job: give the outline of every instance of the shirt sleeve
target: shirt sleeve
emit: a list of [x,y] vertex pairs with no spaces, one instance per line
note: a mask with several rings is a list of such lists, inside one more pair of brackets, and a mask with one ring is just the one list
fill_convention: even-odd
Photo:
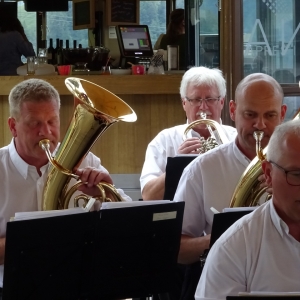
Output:
[[17,48],[21,55],[24,55],[25,57],[30,56],[35,56],[35,54],[32,43],[25,41],[19,32],[16,32],[16,38]]
[[166,169],[167,160],[165,147],[164,147],[163,143],[160,138],[160,135],[158,135],[150,142],[147,148],[146,152],[145,159],[140,179],[141,188],[141,192],[148,181],[149,182],[152,179],[158,177],[164,173]]
[[185,201],[184,217],[183,218],[182,233],[192,237],[198,237],[202,236],[205,228],[206,221],[204,209],[203,188],[202,178],[202,174],[200,168],[200,157],[198,157],[185,168],[182,175],[177,188],[174,198],[175,202]]

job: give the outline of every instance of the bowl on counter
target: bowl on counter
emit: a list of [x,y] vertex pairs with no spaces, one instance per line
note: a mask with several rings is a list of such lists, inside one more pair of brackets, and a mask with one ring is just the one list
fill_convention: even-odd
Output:
[[111,69],[111,74],[114,75],[131,75],[132,73],[131,69]]

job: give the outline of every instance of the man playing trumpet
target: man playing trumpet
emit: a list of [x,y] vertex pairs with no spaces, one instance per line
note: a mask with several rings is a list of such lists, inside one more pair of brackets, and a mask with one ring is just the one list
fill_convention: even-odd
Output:
[[[182,79],[180,87],[180,92],[182,107],[186,113],[187,123],[163,130],[150,142],[148,146],[140,180],[143,200],[158,200],[163,199],[165,187],[165,172],[168,157],[173,157],[179,154],[198,154],[202,145],[199,137],[206,139],[211,135],[206,125],[198,125],[188,132],[188,137],[184,140],[184,134],[187,124],[202,118],[204,116],[221,124],[221,113],[224,105],[226,92],[226,83],[221,71],[217,69],[209,69],[205,67],[193,67],[186,72]],[[222,130],[227,137],[229,141],[234,139],[236,135],[236,129],[230,126],[221,125]]]

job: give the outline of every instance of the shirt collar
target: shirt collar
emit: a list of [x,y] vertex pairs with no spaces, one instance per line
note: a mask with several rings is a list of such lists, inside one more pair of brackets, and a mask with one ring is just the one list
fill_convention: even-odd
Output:
[[[13,138],[11,142],[9,145],[9,152],[12,162],[13,163],[15,167],[24,179],[27,179],[30,174],[32,175],[34,173],[34,169],[37,174],[38,174],[35,167],[30,165],[23,160],[18,153],[15,146],[14,140]],[[40,168],[40,170],[42,173],[43,174],[47,169],[49,164],[46,164],[46,165]]]
[[248,166],[251,161],[248,157],[243,154],[237,146],[236,142],[236,138],[233,142],[232,140],[233,146],[233,151],[235,156],[240,162],[241,163],[246,167],[248,167]]
[[289,229],[286,223],[281,219],[277,213],[272,200],[271,199],[269,200],[270,204],[270,211],[271,219],[275,227],[281,236],[282,237],[283,237],[283,233],[286,232],[286,234],[289,234]]

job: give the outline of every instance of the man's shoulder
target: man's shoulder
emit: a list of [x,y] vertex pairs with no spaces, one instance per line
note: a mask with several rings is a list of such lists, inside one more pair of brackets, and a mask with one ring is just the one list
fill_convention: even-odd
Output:
[[185,129],[188,126],[185,124],[181,124],[183,125],[177,125],[172,127],[166,128],[160,131],[157,135],[158,136],[173,136],[179,134],[183,136]]

